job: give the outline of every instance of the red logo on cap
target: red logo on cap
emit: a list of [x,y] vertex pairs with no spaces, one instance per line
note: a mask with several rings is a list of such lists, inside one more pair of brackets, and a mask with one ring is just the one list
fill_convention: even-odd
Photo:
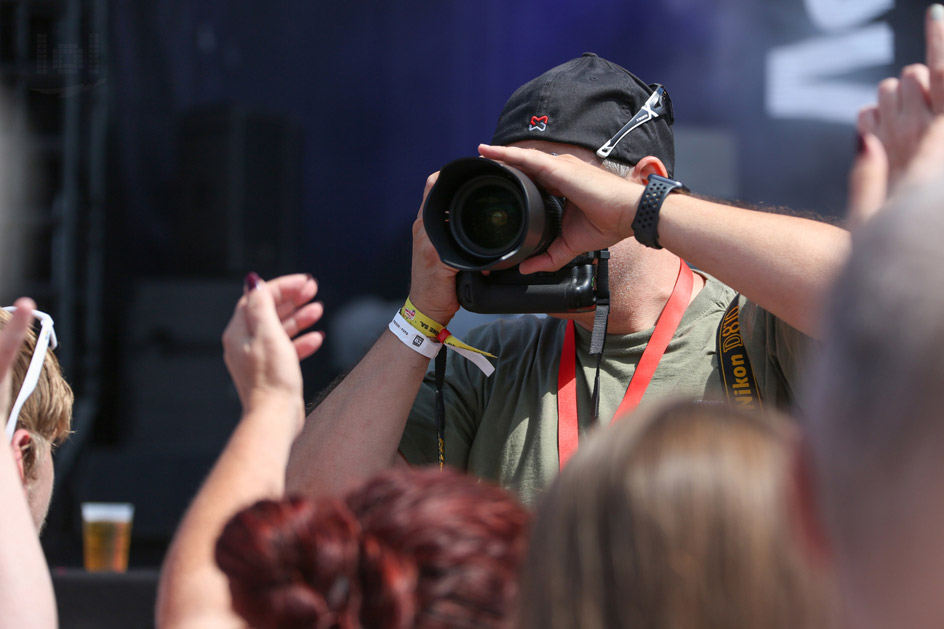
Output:
[[542,132],[546,130],[548,120],[548,116],[545,115],[540,117],[536,116],[532,116],[529,127],[529,131],[540,131]]

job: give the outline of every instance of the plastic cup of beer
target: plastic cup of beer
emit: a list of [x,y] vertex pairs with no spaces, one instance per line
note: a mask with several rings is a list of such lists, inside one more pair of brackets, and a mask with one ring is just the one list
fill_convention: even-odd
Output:
[[88,502],[82,504],[84,562],[86,570],[90,572],[123,572],[127,571],[134,506],[130,503],[98,503]]

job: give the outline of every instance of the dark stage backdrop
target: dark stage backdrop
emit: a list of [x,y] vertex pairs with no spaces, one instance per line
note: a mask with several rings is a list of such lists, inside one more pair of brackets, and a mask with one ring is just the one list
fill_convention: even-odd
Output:
[[[106,308],[110,343],[105,395],[92,444],[109,452],[83,461],[84,484],[63,499],[139,497],[140,533],[160,546],[237,418],[238,408],[220,359],[219,336],[247,273],[310,272],[320,279],[329,317],[357,299],[402,300],[408,290],[411,228],[427,175],[454,158],[474,154],[477,143],[488,140],[504,101],[518,85],[551,67],[590,50],[621,64],[649,82],[663,83],[672,95],[677,118],[678,176],[700,191],[749,202],[838,216],[844,206],[846,173],[855,145],[853,122],[857,108],[873,99],[876,81],[923,57],[922,14],[926,3],[913,0],[541,0],[352,0],[345,2],[313,0],[115,0],[109,3],[109,74],[110,125]],[[343,335],[328,336],[329,347],[306,363],[306,393],[311,397],[341,369],[332,350],[355,342]],[[124,479],[126,485],[102,487],[103,479]],[[395,306],[380,305],[387,321]]]
[[[179,149],[181,119],[197,109],[236,106],[283,117],[299,129],[301,190],[295,227],[297,262],[293,267],[314,273],[321,281],[331,306],[369,290],[392,298],[406,293],[410,228],[426,176],[450,159],[473,154],[477,143],[488,139],[503,102],[516,86],[546,69],[589,50],[620,63],[648,81],[664,83],[674,98],[679,128],[721,132],[733,157],[727,190],[743,200],[839,215],[844,202],[844,176],[855,144],[852,122],[856,108],[871,98],[877,79],[922,56],[921,16],[925,2],[884,0],[667,0],[658,3],[621,0],[481,0],[469,2],[361,0],[349,2],[208,0],[201,2],[167,1],[112,2],[113,185],[112,206],[121,217],[115,260],[127,275],[188,271],[181,253],[181,188],[186,186]],[[280,210],[259,199],[238,211],[273,216]],[[225,237],[226,225],[203,225],[208,238]],[[698,159],[678,176],[697,179]],[[253,172],[272,163],[249,164]]]

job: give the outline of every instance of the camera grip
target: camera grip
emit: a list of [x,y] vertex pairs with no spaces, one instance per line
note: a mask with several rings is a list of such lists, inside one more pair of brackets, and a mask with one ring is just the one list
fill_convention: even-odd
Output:
[[457,277],[457,294],[459,303],[468,311],[485,314],[555,313],[593,311],[595,304],[594,275],[594,264],[580,264],[563,268],[557,272],[521,275],[516,268],[500,271],[493,271],[487,276],[479,272],[467,271],[460,272]]

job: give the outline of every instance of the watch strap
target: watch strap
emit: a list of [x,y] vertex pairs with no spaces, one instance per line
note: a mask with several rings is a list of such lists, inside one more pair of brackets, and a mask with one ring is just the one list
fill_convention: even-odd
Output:
[[635,238],[645,246],[656,249],[662,248],[658,241],[658,225],[659,213],[666,197],[674,191],[689,192],[688,188],[679,181],[653,174],[648,176],[647,184],[639,202],[632,225]]

